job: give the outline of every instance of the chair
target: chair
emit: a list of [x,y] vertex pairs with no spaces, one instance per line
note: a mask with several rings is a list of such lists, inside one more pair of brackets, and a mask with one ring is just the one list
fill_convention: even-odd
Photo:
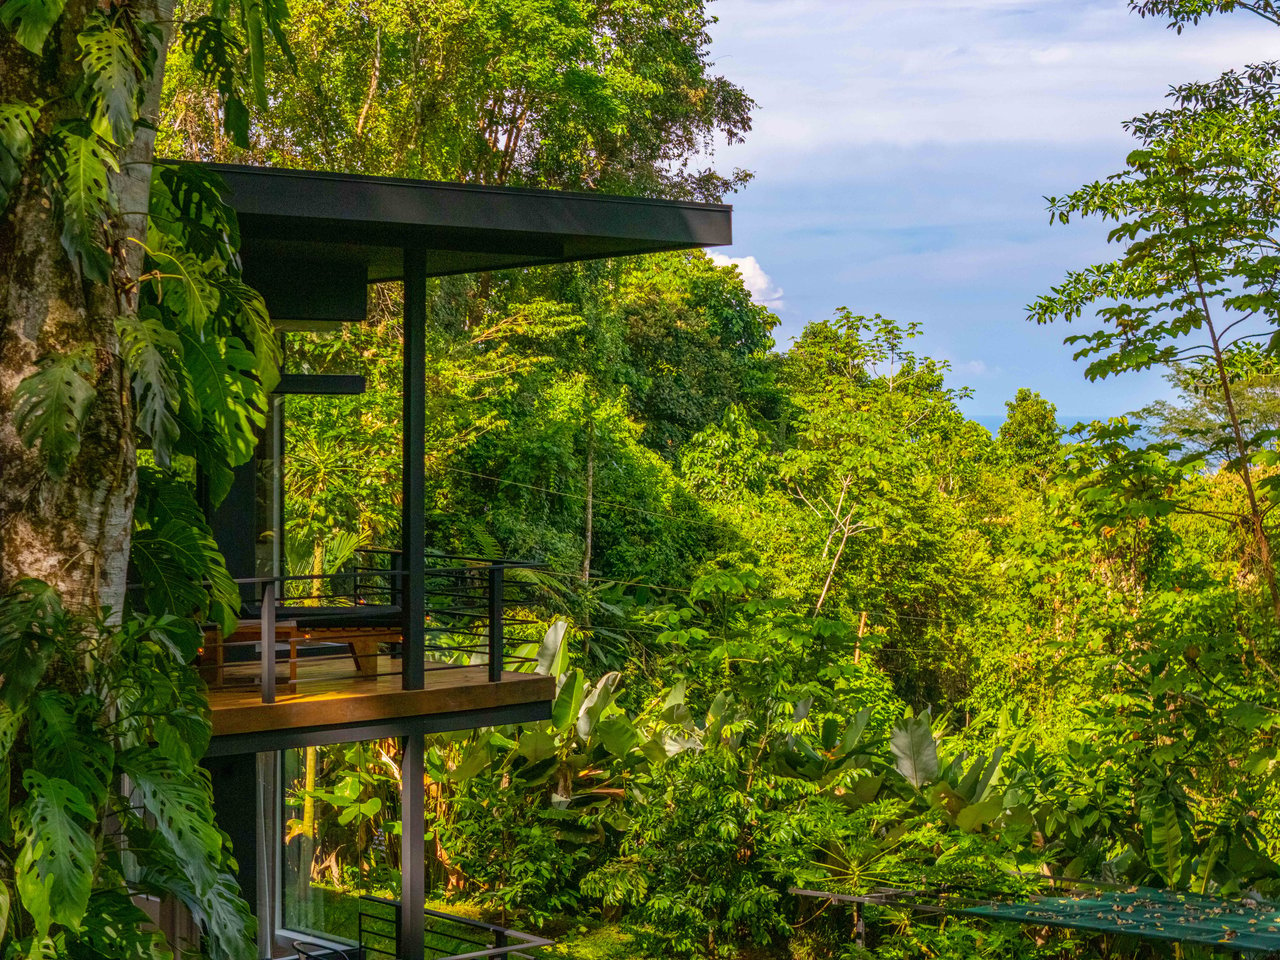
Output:
[[299,960],[353,960],[353,955],[342,949],[304,941],[294,941],[292,946],[296,953]]

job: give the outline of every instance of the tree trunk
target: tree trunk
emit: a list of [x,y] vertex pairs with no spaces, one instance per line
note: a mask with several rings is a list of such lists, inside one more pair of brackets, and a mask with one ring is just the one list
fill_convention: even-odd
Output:
[[[132,393],[114,329],[117,316],[135,310],[143,250],[131,240],[144,241],[155,133],[140,126],[136,140],[122,153],[120,172],[110,178],[121,212],[109,227],[113,274],[109,284],[86,283],[63,251],[60,240],[61,228],[40,186],[40,150],[33,151],[7,209],[0,213],[0,436],[0,592],[22,578],[37,577],[58,588],[70,609],[90,613],[107,604],[118,614],[123,603],[136,483],[136,452]],[[55,481],[48,475],[39,452],[25,447],[14,427],[15,392],[43,356],[65,353],[85,345],[93,346],[92,382],[97,392],[83,426],[80,451],[62,479]],[[0,31],[0,102],[46,102],[38,130],[46,133],[55,122],[79,115],[73,92],[80,81],[78,35],[88,14],[99,6],[89,0],[71,0],[39,58],[17,45],[8,31]],[[165,49],[171,34],[172,0],[131,3],[141,17],[159,22],[165,32]],[[144,93],[143,117],[156,121],[165,61],[162,52]]]

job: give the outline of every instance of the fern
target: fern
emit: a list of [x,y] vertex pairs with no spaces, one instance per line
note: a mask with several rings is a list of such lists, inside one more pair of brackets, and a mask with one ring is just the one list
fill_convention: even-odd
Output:
[[80,450],[80,435],[87,412],[96,395],[96,390],[84,377],[91,372],[87,348],[71,354],[45,358],[40,364],[38,370],[19,383],[16,392],[15,425],[24,443],[29,447],[38,447],[50,474],[56,478],[62,478]]
[[86,28],[78,35],[78,42],[82,51],[81,59],[91,90],[91,122],[99,129],[98,119],[102,121],[116,144],[123,145],[131,141],[138,114],[138,95],[142,66],[134,50],[134,37],[119,24],[99,12],[89,16]]
[[65,0],[6,0],[0,7],[0,24],[12,31],[18,43],[34,54],[40,54],[49,33],[63,11]]
[[0,104],[0,213],[6,208],[11,192],[21,179],[23,163],[31,152],[35,127],[40,111],[37,105],[22,103]]
[[57,205],[63,227],[61,239],[65,251],[87,279],[105,283],[110,273],[110,260],[102,244],[103,229],[113,211],[114,203],[108,179],[109,172],[118,172],[119,167],[110,147],[84,123],[60,124],[52,137],[45,172],[46,184]]

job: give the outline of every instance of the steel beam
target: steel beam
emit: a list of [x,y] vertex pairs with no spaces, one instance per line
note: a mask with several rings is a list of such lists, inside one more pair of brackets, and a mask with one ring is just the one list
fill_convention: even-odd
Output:
[[424,787],[424,738],[418,734],[405,737],[401,770],[401,796],[402,836],[401,851],[402,870],[399,947],[402,960],[420,960],[424,956],[425,938],[425,860],[424,837],[425,804]]
[[402,512],[402,563],[406,579],[402,603],[403,610],[402,677],[403,688],[417,690],[424,687],[425,633],[425,456],[426,402],[425,394],[426,254],[422,246],[405,246],[404,251],[403,365]]

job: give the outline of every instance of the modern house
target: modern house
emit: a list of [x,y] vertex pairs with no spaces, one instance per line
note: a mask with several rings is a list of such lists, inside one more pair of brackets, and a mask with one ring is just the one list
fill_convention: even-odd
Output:
[[[368,286],[382,281],[403,280],[403,399],[401,543],[338,577],[286,577],[282,564],[283,486],[277,481],[288,439],[282,403],[277,403],[254,461],[238,469],[231,492],[210,517],[232,575],[242,583],[245,620],[230,637],[209,633],[200,666],[210,686],[213,738],[206,765],[212,777],[219,824],[232,836],[243,896],[257,908],[260,958],[295,956],[294,940],[326,944],[315,956],[424,958],[424,734],[547,719],[555,692],[553,678],[513,670],[503,626],[515,587],[502,563],[461,562],[428,568],[424,529],[427,283],[430,277],[728,244],[732,238],[729,206],[248,167],[214,166],[239,217],[245,280],[262,293],[273,320],[282,330],[320,329],[367,320]],[[402,892],[376,951],[353,929],[301,929],[284,894],[284,754],[302,747],[401,737]],[[289,374],[287,360],[278,393],[358,393],[363,377]],[[526,943],[512,932],[473,924],[476,947],[465,956],[504,956]]]

